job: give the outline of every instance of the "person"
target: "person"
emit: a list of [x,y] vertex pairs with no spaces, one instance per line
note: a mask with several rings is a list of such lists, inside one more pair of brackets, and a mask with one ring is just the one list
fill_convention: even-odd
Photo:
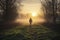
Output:
[[30,26],[32,23],[32,18],[30,18],[29,20]]
[[29,21],[30,25],[29,28],[29,32],[32,33],[32,18],[30,18]]

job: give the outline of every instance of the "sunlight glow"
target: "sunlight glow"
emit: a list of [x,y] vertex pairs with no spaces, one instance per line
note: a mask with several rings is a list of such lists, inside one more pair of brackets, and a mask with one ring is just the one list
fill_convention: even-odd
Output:
[[32,14],[33,17],[37,16],[37,14],[38,13],[34,12]]
[[[32,18],[32,24],[36,24],[34,23],[38,24],[36,23],[41,23],[45,22],[44,15],[44,13],[42,9],[42,5],[39,1],[41,0],[23,0],[20,5],[19,1],[15,3],[17,4],[17,10],[18,16],[16,20],[16,22],[18,22],[22,24],[26,24],[25,25],[29,24],[29,19]],[[21,6],[22,5],[24,6]]]

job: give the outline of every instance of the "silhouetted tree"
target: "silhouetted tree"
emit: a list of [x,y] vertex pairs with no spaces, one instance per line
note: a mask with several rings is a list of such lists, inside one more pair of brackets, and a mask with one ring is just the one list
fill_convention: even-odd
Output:
[[57,20],[60,20],[60,0],[58,0],[57,10],[58,18]]
[[53,8],[52,6],[53,12],[53,23],[55,24],[56,23],[57,11],[57,0],[52,0],[52,2]]
[[52,13],[52,2],[48,0],[43,0],[45,1],[41,1],[42,7],[45,17],[46,21],[49,22],[51,21]]
[[51,23],[50,22],[55,24],[56,23],[57,11],[57,0],[44,0],[44,2],[41,1],[43,8],[43,12],[44,10],[45,17],[47,21],[47,22]]
[[0,0],[0,20],[2,23],[3,19],[3,14],[7,12],[5,12],[6,8],[6,0]]
[[10,21],[14,20],[17,16],[16,6],[15,8],[14,4],[15,0],[14,1],[10,0],[6,0],[6,11],[5,9],[6,13],[4,13],[4,21]]

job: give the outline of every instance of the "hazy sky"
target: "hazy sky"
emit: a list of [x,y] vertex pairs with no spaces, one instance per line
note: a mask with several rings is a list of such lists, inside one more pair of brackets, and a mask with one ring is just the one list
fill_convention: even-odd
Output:
[[[40,1],[41,0],[22,0],[21,3],[23,5],[21,9],[23,10],[20,10],[21,5],[20,7],[18,2],[21,0],[19,0],[17,3],[18,7],[17,8],[18,13],[21,14],[26,15],[21,17],[25,17],[21,19],[19,19],[21,18],[17,19],[18,23],[20,21],[22,23],[26,23],[24,24],[29,23],[29,18],[31,17],[33,19],[33,23],[42,22],[44,21],[44,18],[40,18],[39,16],[44,14],[42,14],[41,6],[42,8]],[[27,18],[25,16],[29,16]],[[18,16],[20,17],[20,15]],[[27,15],[27,14],[28,14],[29,15]],[[25,19],[24,20],[24,18],[25,18]],[[27,21],[28,21],[28,22],[27,23]]]
[[22,2],[21,2],[23,6],[22,11],[22,13],[27,13],[38,12],[40,9],[40,1],[38,0],[22,0]]
[[32,3],[36,3],[34,4],[39,3],[40,3],[40,0],[24,0],[21,2],[25,3],[29,3],[27,4]]
[[[18,7],[17,8],[18,13],[21,14],[25,15],[26,16],[30,16],[28,17],[35,15],[35,16],[39,15],[43,15],[42,6],[40,2],[40,0],[22,0],[21,3],[23,5],[21,9],[20,10],[20,6]],[[17,4],[19,2],[18,0]]]

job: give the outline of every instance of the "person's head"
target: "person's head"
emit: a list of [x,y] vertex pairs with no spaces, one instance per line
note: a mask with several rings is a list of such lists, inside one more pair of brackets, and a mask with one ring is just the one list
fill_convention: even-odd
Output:
[[30,17],[30,19],[31,19],[31,18]]

